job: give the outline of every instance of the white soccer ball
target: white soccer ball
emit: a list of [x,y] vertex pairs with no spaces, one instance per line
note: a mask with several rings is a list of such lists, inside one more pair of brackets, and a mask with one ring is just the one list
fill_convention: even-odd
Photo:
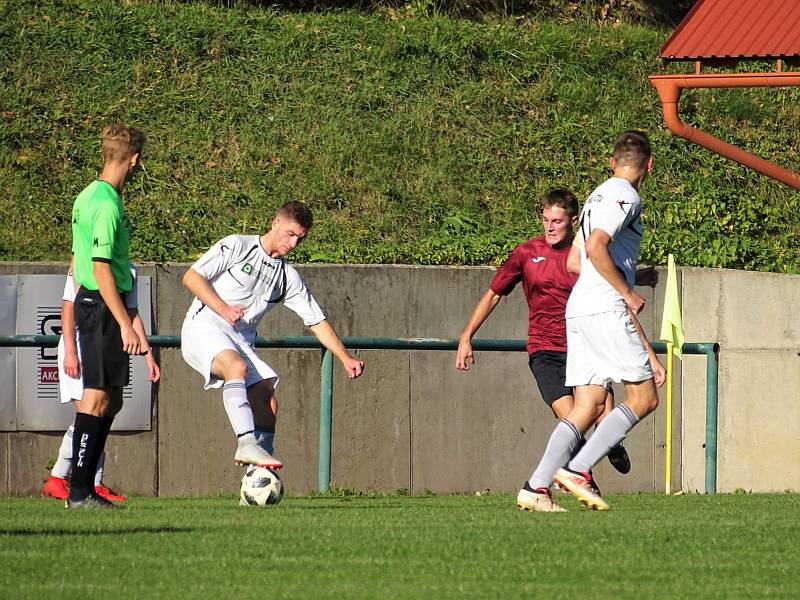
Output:
[[281,500],[283,495],[283,487],[282,482],[276,471],[272,469],[252,465],[248,466],[242,479],[240,490],[240,506],[265,506],[278,504]]

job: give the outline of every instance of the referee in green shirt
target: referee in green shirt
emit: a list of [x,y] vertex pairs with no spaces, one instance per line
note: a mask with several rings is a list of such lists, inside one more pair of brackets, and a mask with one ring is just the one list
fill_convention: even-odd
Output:
[[72,237],[73,271],[78,291],[74,304],[75,320],[79,333],[84,391],[79,403],[74,425],[72,471],[67,509],[115,508],[112,503],[94,493],[93,476],[115,416],[122,407],[122,388],[129,383],[129,354],[138,354],[143,345],[132,324],[132,318],[123,300],[123,294],[132,288],[132,280],[129,265],[129,247],[130,229],[120,194],[125,184],[139,168],[144,136],[139,130],[120,124],[113,124],[104,129],[102,134],[103,172],[77,196],[72,211]]

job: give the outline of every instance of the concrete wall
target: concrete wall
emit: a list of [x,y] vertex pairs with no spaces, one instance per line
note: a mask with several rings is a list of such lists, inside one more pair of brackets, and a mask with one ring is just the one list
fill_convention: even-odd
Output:
[[[469,374],[454,369],[454,352],[369,350],[356,352],[366,363],[365,375],[351,382],[334,366],[332,485],[366,490],[465,491],[488,489],[513,491],[527,478],[544,448],[555,419],[540,398],[523,353],[481,352]],[[798,404],[797,310],[790,302],[800,291],[800,277],[684,269],[681,288],[688,341],[720,341],[723,346],[720,380],[720,489],[800,489],[798,470],[797,406],[787,408],[780,419],[777,406]],[[130,493],[170,495],[203,494],[237,489],[241,471],[231,463],[236,444],[226,419],[219,391],[203,392],[201,378],[184,364],[178,350],[164,349],[160,357],[163,376],[151,432],[110,435],[107,479],[111,485]],[[494,271],[489,268],[303,265],[299,267],[337,331],[344,336],[425,337],[456,338]],[[259,350],[282,377],[277,394],[280,406],[276,453],[286,464],[281,475],[294,494],[316,489],[318,464],[319,350]],[[703,490],[705,358],[691,357],[675,367],[673,487]],[[633,472],[621,477],[604,461],[595,472],[604,491],[651,491],[664,489],[665,406],[663,401],[656,413],[637,426],[626,443],[633,460]],[[57,453],[60,435],[0,432],[0,494],[35,494],[47,474],[46,465]],[[157,333],[177,335],[190,298],[179,283],[186,265],[144,266],[141,274],[152,276]],[[519,290],[503,301],[480,331],[479,338],[525,338],[527,309]],[[298,317],[281,307],[263,321],[262,336],[307,335]],[[648,302],[641,321],[650,335],[659,328],[664,277],[656,289],[639,289]],[[63,273],[64,265],[0,264],[0,273]],[[783,403],[761,401],[765,391],[782,386]],[[775,450],[759,440],[782,440]]]
[[[682,292],[686,338],[693,340],[717,340],[721,346],[719,377],[718,485],[720,491],[748,490],[759,491],[800,490],[800,304],[800,276],[686,268],[682,270]],[[687,489],[703,489],[703,469],[700,454],[705,418],[705,405],[700,382],[704,381],[705,365],[696,359],[686,363],[683,384],[684,409],[682,417],[684,444],[684,484]]]

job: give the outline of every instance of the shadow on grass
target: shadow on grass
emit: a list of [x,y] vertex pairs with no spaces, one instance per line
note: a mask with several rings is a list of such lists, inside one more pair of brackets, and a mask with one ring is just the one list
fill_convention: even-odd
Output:
[[104,536],[125,535],[143,533],[161,534],[166,533],[188,533],[195,532],[198,528],[185,527],[163,526],[158,526],[146,527],[143,526],[139,527],[130,527],[110,530],[70,528],[49,528],[45,527],[39,528],[32,527],[4,528],[0,529],[0,537],[5,536],[16,537],[39,536],[77,536],[88,535],[95,536],[99,535]]

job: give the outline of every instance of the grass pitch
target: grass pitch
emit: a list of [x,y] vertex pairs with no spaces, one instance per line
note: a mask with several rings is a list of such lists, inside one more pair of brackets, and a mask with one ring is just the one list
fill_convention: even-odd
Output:
[[790,494],[663,497],[652,495],[610,496],[611,512],[591,513],[580,509],[569,497],[560,497],[570,512],[563,514],[534,514],[518,512],[510,495],[477,496],[331,496],[285,499],[279,506],[264,509],[238,506],[234,497],[175,499],[130,498],[125,509],[111,513],[73,513],[62,510],[60,502],[39,498],[0,498],[0,598],[88,597],[249,598],[525,598],[535,597],[674,598],[800,597],[797,557],[800,553],[799,496]]

